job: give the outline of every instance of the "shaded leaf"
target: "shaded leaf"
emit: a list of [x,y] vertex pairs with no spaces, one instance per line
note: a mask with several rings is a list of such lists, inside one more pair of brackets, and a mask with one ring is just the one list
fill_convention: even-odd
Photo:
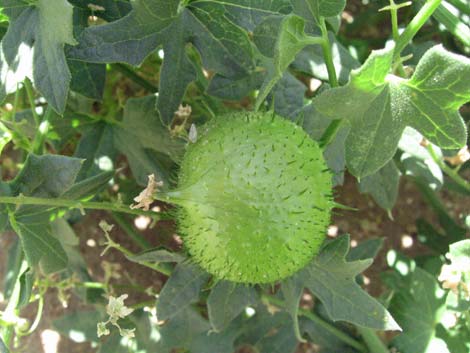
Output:
[[[418,132],[412,128],[406,127],[399,142],[398,148],[403,151],[400,160],[405,170],[405,174],[421,178],[426,181],[429,187],[434,190],[439,190],[443,183],[443,174],[441,169],[429,153],[426,147],[422,146],[423,136]],[[433,149],[437,156],[441,157],[442,153],[439,147],[432,145]]]
[[[125,16],[131,11],[132,7],[130,2],[125,0],[70,0],[70,3],[87,11],[88,16],[92,14],[105,20],[111,22],[119,19]],[[103,11],[94,11],[92,12],[89,6],[90,4],[99,6],[105,9]]]
[[294,325],[289,314],[283,311],[274,314],[270,313],[264,305],[258,305],[255,309],[257,313],[244,324],[245,329],[243,334],[240,338],[240,342],[247,343],[255,347],[261,353],[290,353],[294,352],[298,344],[294,329]]
[[99,342],[99,338],[97,336],[97,331],[96,326],[98,322],[102,321],[103,317],[98,311],[78,311],[67,314],[56,319],[52,322],[52,326],[62,335],[77,343],[88,342]]
[[169,170],[173,161],[179,161],[184,152],[184,141],[176,137],[172,137],[167,127],[162,124],[158,113],[155,109],[155,96],[148,96],[140,98],[133,98],[128,100],[124,109],[124,117],[121,125],[114,127],[113,131],[114,137],[114,144],[127,158],[130,164],[134,176],[139,184],[146,185],[149,174],[155,174],[157,181],[164,181],[164,188],[168,187],[169,175]]
[[122,18],[114,22],[99,26],[92,26],[83,31],[79,39],[79,45],[70,49],[69,54],[71,58],[92,62],[108,63],[111,62],[124,62],[133,65],[138,65],[155,49],[162,44],[162,31],[170,25],[177,16],[179,3],[178,1],[169,1],[160,0],[156,1],[146,0],[137,0],[132,3],[132,11]]
[[105,65],[99,64],[88,63],[76,60],[68,59],[67,62],[71,75],[70,89],[87,97],[98,101],[102,100],[105,82],[106,70]]
[[262,84],[264,78],[265,72],[261,71],[256,71],[245,76],[238,78],[228,78],[219,74],[214,75],[210,82],[206,93],[215,97],[227,100],[240,100],[246,96],[252,91],[257,88]]
[[185,46],[187,38],[185,26],[188,20],[184,14],[172,24],[169,30],[171,33],[171,40],[166,41],[163,46],[165,57],[160,73],[160,78],[159,91],[157,103],[157,108],[161,115],[162,120],[165,125],[170,125],[183,97],[189,83],[196,79],[196,71],[186,53]]
[[298,274],[308,289],[322,301],[330,317],[334,320],[341,320],[353,323],[360,326],[384,330],[398,330],[401,329],[386,309],[377,301],[366,293],[355,281],[356,276],[370,266],[372,259],[362,260],[351,262],[346,262],[345,258],[349,248],[349,236],[342,236],[326,244],[314,261]]
[[255,303],[257,299],[257,295],[255,289],[249,286],[228,281],[219,281],[212,289],[207,300],[209,319],[212,327],[216,332],[220,332],[226,329],[231,322],[248,306]]
[[84,159],[83,165],[77,177],[78,181],[83,180],[104,172],[114,169],[114,161],[116,154],[113,142],[113,127],[105,123],[96,123],[84,131],[79,141],[74,153],[74,157]]
[[355,247],[350,250],[346,256],[346,260],[350,262],[358,260],[365,260],[369,259],[374,258],[383,246],[384,238],[369,238],[369,239],[362,241]]
[[302,108],[304,104],[304,97],[307,87],[294,76],[288,72],[285,72],[274,87],[268,99],[268,104],[273,101],[274,105],[274,111],[278,114],[285,117],[291,118],[291,119],[295,117],[298,110]]
[[388,163],[376,172],[361,179],[359,183],[359,189],[361,193],[366,193],[370,194],[376,203],[382,208],[390,212],[395,204],[397,198],[398,192],[400,173],[393,160],[390,160]]
[[258,25],[266,18],[274,15],[285,14],[291,11],[290,5],[288,0],[263,0],[254,2],[250,0],[229,0],[222,2],[228,17],[239,26],[244,28],[249,31],[253,32],[257,25]]
[[233,353],[235,350],[234,342],[237,337],[243,329],[243,322],[236,322],[222,332],[216,333],[211,331],[203,332],[196,336],[190,345],[190,353],[204,353],[208,352],[227,353]]
[[196,337],[202,334],[206,334],[210,327],[208,322],[201,317],[194,309],[185,307],[170,319],[160,330],[161,340],[157,346],[159,352],[169,353],[174,348],[189,348]]
[[26,196],[44,197],[49,198],[58,197],[72,186],[82,165],[82,160],[75,158],[57,155],[49,155],[37,156],[31,153],[27,158],[22,170],[10,184],[13,193],[17,195],[21,193]]
[[304,31],[305,21],[300,17],[293,14],[286,16],[281,20],[276,41],[274,48],[274,62],[273,67],[268,69],[268,74],[261,88],[256,101],[256,108],[258,108],[267,96],[276,83],[281,79],[284,72],[302,49],[308,45],[319,44],[320,38],[306,35]]
[[[97,190],[107,183],[114,172],[104,173],[75,184],[75,180],[82,165],[82,160],[75,158],[57,155],[48,155],[38,156],[29,154],[23,168],[14,180],[9,183],[13,195],[22,197],[18,195],[48,198],[58,198],[56,197],[79,199]],[[35,205],[21,205],[15,211],[11,211],[9,215],[10,225],[20,238],[26,259],[31,267],[39,266],[46,273],[58,271],[66,267],[67,263],[67,256],[60,241],[54,236],[51,226],[51,216],[55,211],[54,207]]]
[[198,50],[205,68],[219,73],[227,77],[237,77],[246,75],[246,71],[253,68],[251,45],[247,33],[234,24],[222,4],[210,1],[193,1],[185,8],[176,1],[170,2],[163,0],[154,1],[148,0],[138,0],[132,3],[133,9],[128,15],[117,21],[104,25],[87,28],[80,37],[80,45],[69,50],[70,58],[92,62],[123,62],[135,65],[139,64],[154,50],[162,44],[165,56],[159,83],[159,99],[157,106],[163,122],[169,125],[180,103],[189,83],[195,79],[196,73],[186,54],[186,45],[190,43]]
[[339,15],[343,10],[346,4],[346,0],[291,0],[295,11],[300,14],[301,13],[305,15],[308,20],[308,16],[312,15],[318,23],[320,17],[331,17]]
[[285,307],[287,311],[291,316],[292,321],[294,326],[294,330],[296,337],[298,341],[304,341],[299,326],[299,321],[298,316],[300,301],[302,295],[304,290],[304,286],[298,277],[292,276],[282,281],[281,286],[281,292],[285,303]]
[[209,275],[198,266],[190,263],[183,262],[177,265],[160,293],[158,302],[157,303],[157,309],[160,320],[165,320],[173,317],[186,308],[198,299],[201,288],[207,282]]
[[319,352],[326,353],[353,353],[357,351],[347,345],[335,335],[333,334],[322,326],[312,321],[305,318],[299,318],[300,322],[301,330],[307,334],[310,339],[310,341],[319,346]]

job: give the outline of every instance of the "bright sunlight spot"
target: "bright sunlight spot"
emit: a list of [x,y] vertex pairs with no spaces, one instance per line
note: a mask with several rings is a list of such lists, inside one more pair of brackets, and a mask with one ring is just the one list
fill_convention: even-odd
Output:
[[43,348],[44,353],[58,353],[58,345],[60,341],[60,334],[54,330],[47,329],[43,331],[42,331],[40,335],[41,339],[41,343]]

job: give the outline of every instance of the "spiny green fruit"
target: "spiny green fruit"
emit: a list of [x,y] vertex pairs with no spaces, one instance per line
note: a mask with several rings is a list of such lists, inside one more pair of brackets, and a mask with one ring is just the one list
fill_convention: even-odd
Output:
[[217,278],[244,283],[268,283],[285,278],[305,266],[317,253],[324,239],[333,205],[331,175],[325,164],[321,149],[299,126],[272,113],[256,113],[240,112],[218,117],[200,128],[197,142],[189,145],[181,164],[177,189],[166,193],[163,198],[180,206],[177,217],[185,245],[192,259]]

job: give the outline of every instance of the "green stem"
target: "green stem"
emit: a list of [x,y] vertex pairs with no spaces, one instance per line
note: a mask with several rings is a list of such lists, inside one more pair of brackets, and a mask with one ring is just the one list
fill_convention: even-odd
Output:
[[395,43],[397,42],[399,37],[398,28],[398,9],[394,1],[395,0],[390,0],[390,7],[389,9],[391,17],[392,31],[392,36]]
[[[17,274],[14,287],[6,308],[3,314],[4,319],[6,317],[11,318],[18,317],[19,313],[19,309],[18,308],[20,300],[21,289],[21,285],[20,278],[28,266],[25,260],[22,260],[22,263],[20,269]],[[6,346],[9,347],[13,337],[14,329],[14,325],[11,324],[5,328],[3,334],[3,341]],[[10,220],[13,228],[16,223],[15,221],[11,222],[11,218]]]
[[393,61],[396,62],[399,60],[401,53],[405,47],[409,44],[416,34],[431,16],[440,4],[442,0],[428,0],[416,15],[410,22],[407,26],[404,32],[401,34],[396,42]]
[[339,85],[337,78],[336,72],[333,61],[331,45],[329,40],[327,27],[326,26],[325,18],[320,16],[320,23],[319,23],[321,31],[322,36],[322,40],[321,45],[325,62],[327,69],[329,80],[331,87],[338,87]]
[[390,353],[389,349],[387,347],[377,335],[375,331],[369,328],[357,327],[358,332],[360,333],[364,340],[368,348],[370,353]]
[[[169,277],[171,274],[172,270],[160,264],[146,261],[139,261],[138,263],[144,266],[154,270],[163,274]],[[121,252],[127,257],[131,258],[135,256],[137,255],[135,254],[126,248],[120,245],[121,244],[114,243],[112,247]]]
[[20,93],[21,89],[20,88],[20,84],[18,83],[14,98],[13,108],[12,109],[11,114],[6,115],[6,116],[10,121],[14,121],[18,105],[19,101]]
[[34,100],[34,90],[32,86],[31,82],[27,77],[23,82],[24,82],[24,84],[28,99],[33,117],[36,124],[36,128],[39,129],[40,121],[40,119],[36,111],[36,106]]
[[[318,316],[312,311],[300,308],[299,310],[299,314],[309,319],[334,335],[339,339],[345,343],[361,352],[367,352],[367,348],[362,344],[334,326]],[[263,295],[262,299],[278,307],[285,308],[285,303],[281,300],[271,296]]]
[[459,228],[459,225],[449,216],[446,208],[441,201],[434,190],[433,190],[424,182],[419,178],[413,178],[413,181],[420,191],[422,195],[431,206],[437,214],[441,224],[449,224],[455,228]]
[[447,0],[447,2],[454,6],[456,8],[462,13],[468,15],[470,15],[470,7],[468,4],[461,0]]
[[43,149],[45,140],[48,132],[49,130],[49,121],[53,112],[52,106],[48,105],[39,126],[34,139],[32,149],[33,149],[33,153],[40,155],[43,153]]
[[29,205],[38,205],[56,207],[63,207],[77,209],[87,209],[104,210],[137,215],[143,215],[155,218],[159,216],[155,212],[129,208],[129,206],[107,202],[80,201],[57,198],[49,198],[29,197],[20,195],[15,197],[5,196],[0,196],[0,204]]
[[113,212],[112,215],[113,218],[120,227],[131,237],[133,241],[143,249],[145,250],[151,248],[151,244],[138,232],[132,227],[124,216],[118,213]]
[[319,142],[320,147],[323,148],[327,146],[333,139],[336,135],[343,123],[343,119],[336,119],[338,120],[333,120],[328,126],[323,134],[320,139]]
[[19,337],[20,336],[26,336],[32,334],[37,328],[41,320],[43,312],[44,306],[44,297],[45,293],[41,293],[39,297],[37,313],[35,318],[32,324],[28,330],[29,331],[23,332],[18,332]]
[[430,155],[436,164],[438,164],[442,171],[454,181],[454,182],[467,191],[470,192],[470,182],[469,182],[465,180],[459,175],[457,171],[447,165],[436,153],[433,148],[432,144],[428,143],[427,149]]
[[116,63],[117,64],[113,64],[110,66],[120,72],[139,85],[149,91],[153,93],[158,92],[158,87],[156,86],[152,83],[140,76],[133,70],[124,64]]
[[[338,87],[339,85],[334,64],[333,62],[331,44],[329,40],[325,19],[324,17],[320,17],[319,23],[323,39],[321,44],[325,63],[327,70],[330,84],[332,88]],[[326,129],[320,139],[320,146],[323,147],[327,146],[333,139],[340,128],[342,124],[342,120],[333,120]]]

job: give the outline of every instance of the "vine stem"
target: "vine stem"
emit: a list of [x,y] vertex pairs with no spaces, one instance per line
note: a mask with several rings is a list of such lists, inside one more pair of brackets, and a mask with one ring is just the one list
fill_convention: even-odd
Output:
[[[147,261],[139,261],[138,263],[144,266],[154,270],[163,274],[169,277],[170,276],[172,271],[171,269],[161,265],[158,263],[154,263]],[[119,251],[124,254],[127,258],[131,258],[135,256],[137,254],[135,254],[126,248],[115,242],[111,240],[110,243],[108,240],[108,247],[113,248]]]
[[[396,4],[394,0],[389,0],[389,5],[379,10],[380,11],[390,11],[392,30],[392,37],[395,44],[396,44],[399,38],[398,25],[398,10],[403,7],[410,6],[411,2],[410,1],[400,4]],[[404,69],[402,60],[398,60],[398,61],[394,63],[393,67],[401,77],[406,77],[406,73]]]
[[469,192],[470,192],[470,182],[467,181],[460,176],[457,171],[456,171],[447,165],[436,153],[431,143],[427,144],[427,149],[430,155],[433,160],[441,169],[448,176],[457,184]]
[[49,121],[52,115],[53,111],[50,105],[48,105],[40,123],[34,139],[32,149],[33,149],[33,153],[40,155],[41,155],[43,151],[43,147],[46,137],[47,134],[49,130]]
[[124,64],[116,63],[117,64],[113,64],[110,66],[123,74],[142,87],[151,92],[154,93],[158,92],[158,87],[152,83],[140,76],[131,69],[125,65]]
[[[332,56],[332,50],[328,35],[328,31],[326,25],[325,18],[320,16],[319,22],[320,30],[321,28],[322,40],[321,45],[325,62],[327,69],[328,74],[329,82],[332,88],[339,87],[339,83],[337,77]],[[320,139],[319,143],[322,148],[328,145],[333,139],[340,128],[342,124],[342,120],[333,120],[326,129]]]
[[401,53],[405,47],[409,44],[416,34],[431,16],[441,3],[442,0],[428,0],[415,16],[409,23],[403,33],[399,37],[396,41],[396,45],[394,50],[394,54],[393,61],[395,62],[399,61]]
[[360,333],[369,349],[370,353],[390,353],[389,349],[387,347],[377,335],[375,331],[371,329],[362,327],[357,327],[358,332]]
[[114,220],[132,239],[132,240],[144,250],[151,248],[151,244],[138,232],[136,231],[124,216],[118,213],[114,212],[112,212],[112,216]]
[[[345,343],[361,352],[367,352],[367,348],[361,343],[351,337],[326,321],[317,315],[312,311],[300,308],[299,310],[299,314],[309,319],[334,335],[339,339]],[[263,295],[262,298],[264,301],[268,302],[273,305],[284,308],[286,304],[281,300],[271,296]]]
[[326,26],[325,17],[320,17],[319,23],[321,31],[322,37],[321,45],[325,62],[327,69],[329,80],[330,85],[333,87],[338,87],[339,85],[333,61],[332,54],[331,44],[329,40],[327,27]]
[[109,202],[103,202],[81,201],[57,198],[49,198],[29,197],[20,195],[15,197],[7,196],[0,196],[0,204],[29,205],[38,205],[56,207],[63,207],[77,209],[89,209],[113,211],[135,215],[145,215],[154,218],[159,216],[154,212],[137,209],[132,209],[128,206]]
[[27,77],[23,82],[27,95],[31,110],[34,120],[36,124],[36,128],[39,128],[40,122],[41,122],[39,117],[36,111],[36,106],[34,100],[34,90],[32,86],[31,82]]

